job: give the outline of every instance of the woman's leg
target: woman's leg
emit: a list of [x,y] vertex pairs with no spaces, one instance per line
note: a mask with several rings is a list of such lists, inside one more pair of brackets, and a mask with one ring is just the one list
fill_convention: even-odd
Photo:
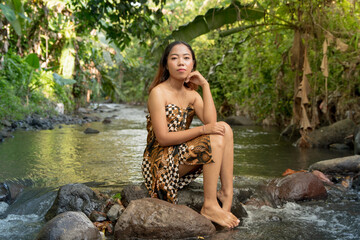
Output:
[[233,161],[234,157],[233,140],[233,132],[230,126],[226,122],[222,122],[225,127],[225,134],[224,138],[225,144],[222,159],[222,163],[220,171],[221,187],[220,191],[218,192],[217,196],[222,203],[223,209],[230,212],[232,203],[233,195]]
[[[204,203],[202,209],[200,213],[212,221],[217,223],[225,227],[231,228],[235,227],[239,224],[239,220],[231,213],[227,211],[220,207],[217,201],[217,184],[223,163],[223,159],[226,142],[226,137],[219,135],[210,135],[211,141],[212,156],[215,163],[206,164],[203,166],[204,192]],[[228,184],[229,179],[225,177],[224,184]],[[228,171],[223,172],[225,175]],[[227,189],[228,187],[224,188]]]

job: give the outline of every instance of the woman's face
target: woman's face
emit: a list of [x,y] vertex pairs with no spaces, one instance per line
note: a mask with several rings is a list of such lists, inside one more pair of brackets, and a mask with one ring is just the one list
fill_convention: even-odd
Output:
[[191,52],[188,47],[182,44],[176,44],[171,50],[168,57],[167,62],[167,68],[171,77],[176,79],[183,80],[187,77],[190,72],[192,71],[194,63],[193,58]]

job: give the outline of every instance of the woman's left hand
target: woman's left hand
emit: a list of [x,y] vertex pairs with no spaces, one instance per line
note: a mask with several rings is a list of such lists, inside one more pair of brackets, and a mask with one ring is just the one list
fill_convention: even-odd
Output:
[[190,73],[185,80],[186,83],[192,83],[198,85],[202,87],[206,84],[208,84],[207,80],[203,77],[199,71],[194,71]]

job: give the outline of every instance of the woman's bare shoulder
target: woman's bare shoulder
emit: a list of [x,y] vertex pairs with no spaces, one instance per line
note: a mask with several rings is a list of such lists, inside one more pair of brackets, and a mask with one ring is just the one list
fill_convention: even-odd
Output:
[[164,91],[164,86],[163,88],[162,84],[158,84],[160,85],[155,86],[151,91],[149,94],[149,96],[156,95],[154,96],[162,95]]

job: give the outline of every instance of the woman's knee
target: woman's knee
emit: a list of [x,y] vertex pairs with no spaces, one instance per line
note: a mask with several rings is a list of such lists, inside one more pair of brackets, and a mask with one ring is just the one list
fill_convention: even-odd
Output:
[[225,136],[220,135],[216,134],[212,134],[214,135],[210,135],[211,147],[214,148],[220,148],[220,149],[224,148],[225,144]]
[[231,138],[232,140],[233,136],[233,131],[230,125],[225,122],[221,121],[219,123],[223,125],[225,128],[225,138],[228,138],[226,139]]

